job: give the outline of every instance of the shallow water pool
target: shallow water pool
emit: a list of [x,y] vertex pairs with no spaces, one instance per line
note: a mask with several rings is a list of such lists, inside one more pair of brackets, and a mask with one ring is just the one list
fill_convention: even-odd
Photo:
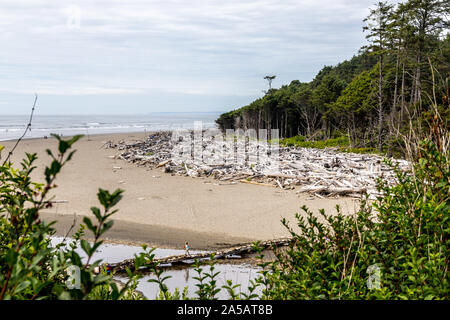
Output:
[[[220,272],[218,276],[215,278],[217,287],[220,288],[225,285],[227,280],[231,280],[234,286],[236,283],[241,286],[235,289],[235,293],[249,293],[248,287],[251,285],[250,280],[254,280],[259,276],[258,272],[262,269],[250,265],[232,264],[216,264],[214,272]],[[181,294],[186,286],[188,288],[187,297],[192,298],[198,296],[194,293],[199,289],[195,286],[199,282],[193,278],[199,275],[193,268],[185,268],[180,270],[166,269],[162,276],[171,276],[164,282],[172,293],[178,288]],[[155,275],[146,275],[140,280],[136,289],[143,294],[149,299],[155,299],[159,293],[159,288],[158,283],[148,282],[149,279],[156,279]],[[225,300],[231,298],[226,289],[222,289],[216,296],[218,299]],[[115,279],[125,283],[128,278],[119,275],[114,277]],[[262,288],[257,288],[254,292],[260,296]],[[202,266],[204,272],[209,272],[209,266]]]

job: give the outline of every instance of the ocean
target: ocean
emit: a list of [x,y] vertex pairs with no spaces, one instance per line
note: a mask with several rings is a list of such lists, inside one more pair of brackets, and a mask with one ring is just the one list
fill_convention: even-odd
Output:
[[[216,127],[215,121],[221,113],[151,113],[143,115],[40,115],[34,114],[31,127],[24,138],[37,138],[47,136],[54,133],[64,136],[69,136],[77,134],[83,134],[88,135],[108,133],[141,132],[181,129],[193,129],[195,121],[201,121],[203,128],[212,128]],[[23,133],[27,125],[29,119],[29,115],[0,115],[0,140],[11,140],[19,138]]]

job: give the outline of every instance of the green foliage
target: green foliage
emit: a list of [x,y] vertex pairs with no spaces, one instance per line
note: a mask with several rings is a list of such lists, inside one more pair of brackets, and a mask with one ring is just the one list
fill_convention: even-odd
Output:
[[360,154],[380,154],[378,150],[376,148],[370,147],[354,148],[350,147],[346,148],[341,146],[340,151],[344,152]]
[[344,147],[349,146],[349,141],[348,137],[343,136],[336,138],[324,140],[314,141],[306,141],[306,138],[302,136],[294,136],[296,137],[287,138],[280,141],[280,144],[287,146],[291,146],[309,148],[316,148],[321,149],[335,147]]
[[260,285],[258,282],[262,280],[251,281],[247,289],[249,293],[243,292],[235,292],[242,286],[239,284],[235,284],[231,281],[227,280],[225,285],[218,287],[217,280],[220,272],[216,271],[216,261],[212,253],[209,258],[202,261],[195,259],[193,266],[197,276],[192,277],[196,282],[195,286],[197,287],[194,298],[188,298],[188,287],[184,287],[182,294],[177,287],[172,293],[165,283],[171,276],[164,276],[165,271],[157,266],[153,261],[154,260],[153,249],[147,251],[147,247],[143,245],[144,251],[136,256],[136,268],[145,267],[147,273],[156,277],[146,281],[158,284],[159,292],[156,297],[157,300],[188,300],[192,299],[205,300],[218,300],[217,296],[223,289],[227,292],[231,300],[245,299],[248,300],[260,298],[255,292]]
[[[396,173],[399,184],[395,186],[389,186],[380,179],[379,190],[382,194],[373,205],[374,209],[364,200],[358,213],[349,216],[341,213],[338,206],[336,215],[330,215],[321,210],[320,215],[324,222],[305,207],[306,218],[297,214],[299,232],[294,231],[284,219],[283,224],[288,228],[294,240],[288,249],[277,253],[277,260],[265,267],[270,271],[265,274],[267,285],[263,297],[269,299],[448,299],[450,295],[448,269],[450,253],[449,227],[450,211],[449,197],[450,189],[449,153],[438,149],[432,141],[425,141],[420,145],[421,155],[414,167],[414,174],[402,172],[396,169]],[[379,286],[371,287],[367,283],[374,279],[373,270],[379,270]]]
[[[147,245],[142,245],[143,251],[139,255],[135,255],[135,269],[144,268],[156,276],[156,279],[149,279],[148,282],[153,283],[157,283],[159,287],[159,294],[156,298],[159,300],[177,300],[180,298],[178,289],[173,293],[170,292],[168,287],[164,282],[171,277],[163,275],[164,270],[158,267],[158,266],[154,261],[154,252],[155,248],[148,248]],[[187,291],[186,289],[183,293],[183,298],[185,298]]]
[[358,75],[346,88],[333,106],[333,111],[338,114],[343,114],[350,119],[354,116],[358,117],[367,113],[374,108],[374,95],[375,91],[374,80],[376,79],[377,67],[376,65],[370,72],[366,71]]
[[203,272],[203,268],[204,264],[203,264],[196,260],[194,264],[195,268],[193,269],[197,272],[197,276],[193,277],[197,282],[196,286],[199,289],[195,292],[200,300],[217,300],[216,295],[220,292],[220,288],[217,287],[217,282],[216,278],[220,273],[215,271],[214,253],[210,257],[209,261],[206,265],[209,266],[209,272]]
[[306,138],[300,135],[280,140],[280,144],[283,146],[293,147],[314,148],[320,149],[329,148],[338,148],[342,152],[354,153],[365,154],[380,154],[375,148],[371,147],[366,147],[356,148],[350,147],[350,141],[347,136],[342,136],[335,138],[323,140],[311,141],[306,141]]
[[363,21],[366,23],[362,30],[369,32],[366,36],[366,38],[369,42],[368,45],[363,47],[363,49],[368,51],[371,54],[380,56],[384,55],[389,44],[388,40],[389,40],[390,25],[392,24],[393,12],[393,5],[389,5],[387,2],[383,2],[379,1],[376,5],[376,9],[371,9],[368,17]]
[[[93,289],[89,295],[88,299],[91,300],[147,300],[146,298],[136,291],[137,286],[138,282],[137,278],[126,285],[126,289],[124,293],[118,298],[114,295],[114,291],[111,288],[109,284],[105,284],[97,286]],[[103,271],[103,273],[106,277],[106,272]],[[118,287],[119,287],[123,284],[119,284]]]
[[378,64],[370,71],[365,71],[358,75],[353,80],[345,89],[335,103],[331,104],[327,115],[336,121],[346,123],[351,141],[352,146],[354,147],[369,134],[373,132],[368,132],[369,127],[365,126],[361,126],[358,124],[370,122],[373,117],[373,111],[376,107],[376,102],[375,98],[376,94],[376,89],[375,82],[377,75],[379,66]]
[[[84,218],[84,224],[75,235],[74,239],[70,244],[65,240],[55,247],[51,246],[49,237],[55,234],[52,224],[41,221],[39,215],[42,210],[52,206],[52,200],[47,198],[49,191],[57,186],[53,183],[61,170],[73,156],[72,145],[82,137],[78,135],[65,141],[57,135],[52,135],[58,140],[58,149],[56,154],[50,150],[46,150],[52,160],[50,166],[45,167],[45,183],[32,182],[31,174],[36,168],[34,164],[38,155],[27,153],[18,170],[8,163],[4,163],[0,168],[0,299],[90,299],[97,296],[102,290],[108,292],[108,298],[119,299],[128,291],[127,285],[120,291],[110,276],[103,273],[94,274],[94,268],[98,267],[101,261],[90,262],[93,255],[102,244],[100,237],[114,224],[109,218],[118,210],[112,210],[121,198],[122,190],[117,190],[113,193],[100,189],[98,193],[98,198],[102,208],[91,207],[95,220],[88,217]],[[91,245],[84,237],[84,229],[90,230],[94,236],[94,241]],[[87,254],[87,260],[83,263],[79,253],[79,247]],[[79,270],[79,283],[70,273],[74,270]]]
[[161,291],[160,290],[159,296],[157,296],[156,300],[189,300],[188,296],[187,298],[188,291],[188,287],[186,286],[181,294],[178,288],[175,288],[174,292],[172,293],[168,291],[165,292]]
[[326,75],[322,78],[320,83],[315,87],[312,93],[311,101],[313,105],[319,106],[322,110],[322,112],[325,112],[329,104],[335,102],[341,94],[347,85],[347,83],[339,78],[338,76],[332,73]]

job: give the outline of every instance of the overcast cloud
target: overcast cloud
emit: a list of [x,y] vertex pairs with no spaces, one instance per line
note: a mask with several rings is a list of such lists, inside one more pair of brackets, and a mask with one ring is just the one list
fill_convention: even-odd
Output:
[[278,75],[272,86],[278,87],[293,80],[310,81],[324,65],[334,65],[353,56],[363,44],[362,20],[368,13],[373,0],[288,0],[278,1],[258,0],[252,1],[220,0],[110,1],[68,1],[22,0],[6,1],[0,0],[0,113],[27,113],[34,93],[38,93],[41,113],[142,113],[160,111],[225,111],[250,102],[261,95],[267,84],[263,77],[268,74]]

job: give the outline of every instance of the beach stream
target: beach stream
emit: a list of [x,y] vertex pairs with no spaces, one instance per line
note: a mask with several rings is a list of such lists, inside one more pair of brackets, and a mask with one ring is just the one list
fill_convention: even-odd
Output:
[[[250,280],[255,280],[259,275],[260,268],[246,264],[238,264],[216,263],[214,272],[220,272],[216,278],[218,288],[222,288],[222,286],[227,284],[227,280],[231,280],[234,285],[241,285],[234,290],[237,293],[248,293],[248,288],[251,284]],[[167,268],[162,276],[171,276],[164,282],[172,293],[173,293],[177,287],[181,295],[185,287],[187,287],[187,297],[192,298],[196,297],[197,286],[198,282],[194,277],[199,277],[194,267],[175,268]],[[115,263],[132,258],[137,254],[144,251],[141,247],[137,246],[121,244],[104,243],[97,251],[91,259],[91,261],[102,260],[102,263]],[[136,289],[148,299],[155,299],[159,293],[158,283],[148,282],[148,280],[157,278],[152,274],[144,274],[142,278],[140,279]],[[174,255],[179,255],[184,254],[184,250],[157,248],[153,252],[156,258],[161,258]],[[220,299],[229,299],[229,295],[226,289],[222,289],[216,296]],[[128,279],[125,274],[114,275],[114,279],[122,283],[126,283]],[[54,247],[63,240],[63,237],[51,237],[51,242]],[[80,247],[77,251],[83,260],[87,258],[85,253]],[[202,268],[204,273],[209,273],[209,266],[205,265]],[[191,250],[192,255],[193,254],[207,251],[200,251]],[[254,293],[261,294],[261,289],[258,288]],[[70,243],[74,239],[67,239],[66,243]]]

